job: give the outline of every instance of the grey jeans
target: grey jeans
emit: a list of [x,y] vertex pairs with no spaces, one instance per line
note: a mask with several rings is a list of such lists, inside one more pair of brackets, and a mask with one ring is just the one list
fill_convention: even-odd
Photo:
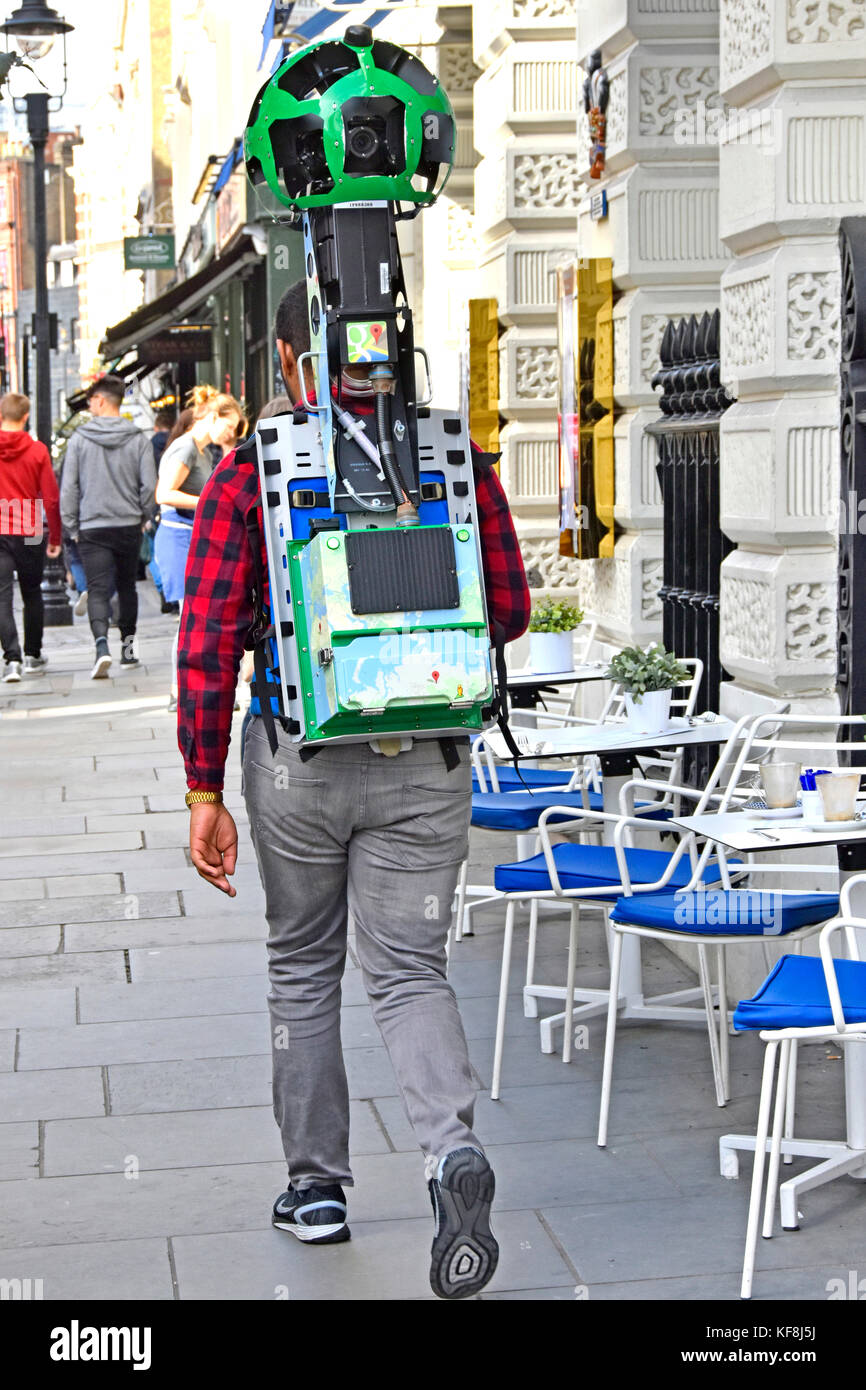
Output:
[[348,912],[355,923],[357,954],[368,996],[420,1146],[429,1159],[466,1145],[480,1146],[472,1130],[475,1091],[463,1027],[446,973],[445,945],[458,869],[467,851],[471,780],[468,746],[459,744],[460,766],[448,773],[437,741],[418,742],[393,758],[374,752],[368,744],[324,746],[305,763],[282,730],[277,757],[272,757],[260,717],[252,720],[246,736],[243,767],[245,800],[266,901],[275,1110],[293,1187],[352,1182],[349,1160],[349,1098],[340,1037],[341,980],[346,960]]

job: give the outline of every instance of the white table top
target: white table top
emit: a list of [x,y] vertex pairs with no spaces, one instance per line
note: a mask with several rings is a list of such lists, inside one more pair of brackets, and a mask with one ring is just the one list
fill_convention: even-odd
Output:
[[[692,724],[682,717],[671,718],[669,731],[649,735],[636,733],[615,722],[541,730],[514,728],[512,734],[522,757],[575,756],[647,750],[726,742],[735,725],[728,719],[718,715],[711,723],[700,718]],[[494,756],[509,761],[511,755],[499,730],[490,730],[485,737]]]
[[740,851],[762,852],[811,846],[816,847],[866,839],[866,822],[862,822],[862,828],[843,827],[830,831],[811,829],[801,820],[786,821],[760,817],[745,811],[724,812],[672,818],[672,823]]
[[567,671],[557,672],[538,672],[528,668],[522,668],[507,672],[507,687],[517,689],[527,687],[564,685],[586,681],[603,679],[608,666],[608,662],[589,662],[577,666]]

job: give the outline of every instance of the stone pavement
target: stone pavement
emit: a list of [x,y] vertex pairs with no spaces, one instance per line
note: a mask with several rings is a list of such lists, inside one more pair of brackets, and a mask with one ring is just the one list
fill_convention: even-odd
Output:
[[[420,1158],[352,959],[344,987],[343,1033],[353,1108],[352,1243],[311,1250],[269,1227],[271,1203],[286,1182],[278,1135],[271,1115],[262,899],[240,797],[237,743],[231,749],[226,798],[243,835],[234,901],[203,885],[187,861],[183,772],[166,700],[173,619],[159,615],[152,587],[142,583],[141,668],[95,684],[87,677],[93,656],[86,621],[46,634],[51,675],[0,689],[0,1244],[0,1279],[42,1279],[45,1299],[431,1299],[426,1268],[432,1224]],[[503,1252],[484,1299],[736,1299],[748,1190],[718,1176],[717,1136],[754,1127],[761,1047],[751,1036],[732,1040],[733,1101],[723,1113],[714,1102],[706,1036],[691,1026],[623,1024],[617,1059],[610,1148],[594,1145],[603,1040],[599,1019],[569,1066],[539,1051],[537,1022],[523,1017],[519,990],[524,947],[516,946],[502,1101],[489,1101],[502,914],[479,919],[478,934],[453,947],[451,970],[479,1079],[477,1127],[497,1172],[495,1228]],[[866,1272],[865,1187],[845,1178],[806,1198],[803,1230],[760,1243],[756,1298],[825,1299],[828,1280]],[[823,1046],[803,1050],[798,1131],[818,1137],[842,1131],[842,1063]],[[600,918],[589,913],[582,930],[578,977],[588,985],[607,983]],[[546,920],[540,937],[539,977],[554,984],[565,979],[565,933],[559,919]],[[686,968],[660,947],[644,953],[650,993],[694,983]],[[513,857],[513,840],[488,834],[473,836],[473,878],[489,881],[493,862]]]

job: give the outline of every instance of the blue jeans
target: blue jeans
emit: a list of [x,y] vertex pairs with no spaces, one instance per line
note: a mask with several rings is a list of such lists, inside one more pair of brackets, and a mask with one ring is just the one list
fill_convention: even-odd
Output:
[[74,587],[80,595],[88,588],[84,569],[76,542],[69,539],[64,542],[64,554],[67,567],[72,575]]

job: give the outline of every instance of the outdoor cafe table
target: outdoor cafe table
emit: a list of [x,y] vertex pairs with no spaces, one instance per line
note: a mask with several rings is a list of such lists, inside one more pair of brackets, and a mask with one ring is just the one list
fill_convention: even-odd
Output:
[[[720,715],[671,718],[669,730],[661,734],[638,734],[618,722],[539,730],[515,729],[511,730],[522,759],[573,758],[598,754],[601,763],[603,811],[618,814],[620,788],[632,777],[637,756],[687,746],[725,743],[735,729],[733,723]],[[684,1007],[687,1001],[702,998],[701,989],[688,989],[645,998],[643,991],[640,938],[628,933],[623,943],[620,1003],[623,1017],[676,1021],[706,1021],[703,1007]],[[607,1011],[609,990],[575,988],[575,999],[585,1001],[574,1009],[575,1020]],[[553,1029],[564,1024],[564,1013],[540,1020],[541,1046],[544,1052],[553,1052]],[[526,985],[524,997],[564,999],[566,990],[560,986]],[[508,759],[512,756],[498,730],[487,734],[488,745],[496,758]],[[603,824],[603,841],[613,845],[615,823],[607,820]]]
[[[782,1184],[780,1191],[782,1226],[787,1229],[798,1228],[798,1194],[825,1184],[842,1175],[866,1180],[866,1043],[843,1046],[845,1072],[847,1137],[845,1141],[811,1140],[792,1137],[783,1139],[781,1148],[787,1162],[795,1156],[824,1160],[816,1166]],[[811,830],[804,822],[766,819],[741,811],[676,818],[673,823],[736,851],[765,853],[777,850],[855,845],[858,840],[866,846],[866,821],[861,828],[843,827],[832,830]],[[738,1149],[755,1150],[755,1135],[727,1134],[720,1138],[720,1165],[723,1178],[736,1178],[739,1172]],[[840,881],[852,876],[861,869],[846,870],[840,863]],[[860,915],[866,915],[854,900],[853,909]]]
[[559,687],[604,679],[609,663],[600,661],[583,663],[569,670],[560,672],[538,672],[528,669],[508,670],[506,682],[509,701],[514,709],[533,709],[542,704],[544,695],[557,693]]

